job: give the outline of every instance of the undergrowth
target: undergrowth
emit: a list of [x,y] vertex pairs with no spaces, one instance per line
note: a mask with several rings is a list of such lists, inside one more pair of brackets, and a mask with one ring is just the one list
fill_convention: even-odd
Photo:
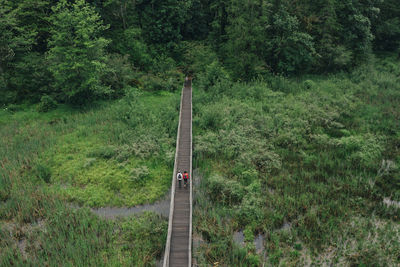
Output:
[[[387,206],[382,202],[385,197],[400,201],[400,112],[400,65],[393,57],[377,58],[374,63],[362,67],[349,74],[341,73],[328,76],[314,76],[295,78],[273,77],[249,83],[234,83],[227,79],[214,79],[213,72],[205,71],[199,79],[194,95],[194,155],[196,164],[204,174],[200,187],[196,192],[194,215],[194,228],[204,241],[195,253],[198,264],[203,265],[216,263],[228,266],[261,266],[264,262],[268,265],[298,266],[314,264],[365,266],[391,266],[399,264],[400,210],[394,206]],[[256,253],[253,241],[255,234],[264,234],[266,255]],[[244,230],[246,240],[244,248],[233,242],[233,232]]]
[[166,194],[169,188],[172,168],[179,108],[179,94],[163,92],[151,94],[132,90],[122,100],[100,103],[80,110],[62,105],[46,113],[38,112],[35,107],[26,104],[0,110],[0,265],[56,266],[60,265],[75,266],[154,266],[156,258],[161,257],[166,237],[167,221],[154,213],[147,213],[114,221],[107,221],[96,216],[87,208],[78,206],[129,206],[153,202]]

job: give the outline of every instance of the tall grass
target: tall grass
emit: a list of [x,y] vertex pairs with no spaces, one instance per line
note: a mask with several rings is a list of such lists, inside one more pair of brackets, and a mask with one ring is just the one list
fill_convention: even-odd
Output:
[[106,221],[93,215],[89,209],[72,207],[64,200],[72,201],[91,206],[118,205],[133,205],[155,201],[167,192],[170,180],[178,114],[179,95],[171,93],[147,94],[142,95],[136,91],[117,101],[110,103],[103,103],[81,110],[61,106],[57,109],[47,113],[37,113],[35,106],[22,106],[17,110],[0,110],[0,266],[57,266],[61,265],[72,266],[154,266],[156,258],[161,256],[166,236],[167,222],[159,216],[151,213],[115,221]]
[[[394,207],[387,207],[381,202],[385,196],[400,201],[400,154],[398,149],[400,138],[400,90],[399,83],[400,65],[392,58],[377,58],[372,65],[364,66],[349,74],[341,73],[325,77],[311,77],[291,79],[276,77],[246,84],[221,81],[203,91],[201,81],[194,95],[194,127],[195,161],[200,167],[207,166],[207,175],[203,176],[201,189],[204,193],[195,202],[195,229],[207,242],[197,253],[198,261],[202,264],[217,262],[230,266],[255,266],[263,264],[261,257],[255,254],[250,241],[246,243],[247,256],[240,261],[230,255],[241,255],[231,243],[233,230],[246,229],[254,234],[261,233],[265,235],[268,264],[299,265],[324,261],[329,264],[358,265],[390,265],[400,263],[395,251],[399,251],[399,226],[400,211]],[[285,223],[290,223],[290,229],[280,229]]]

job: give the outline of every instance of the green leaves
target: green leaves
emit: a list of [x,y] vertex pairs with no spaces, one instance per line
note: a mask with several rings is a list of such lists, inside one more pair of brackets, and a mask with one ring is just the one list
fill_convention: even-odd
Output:
[[74,4],[70,4],[66,1],[61,1],[58,5],[53,8],[54,15],[49,19],[52,23],[51,37],[49,41],[49,45],[50,49],[47,56],[49,64],[49,68],[54,77],[55,87],[62,93],[62,97],[66,102],[81,104],[90,101],[97,97],[110,94],[109,88],[101,84],[101,77],[107,70],[105,49],[110,41],[102,37],[102,32],[108,27],[103,25],[101,18],[90,5],[83,0],[77,0]]

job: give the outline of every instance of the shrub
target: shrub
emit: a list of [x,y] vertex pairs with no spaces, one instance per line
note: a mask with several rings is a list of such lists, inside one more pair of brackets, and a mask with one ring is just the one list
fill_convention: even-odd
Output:
[[156,74],[151,74],[143,75],[140,79],[140,81],[144,90],[153,92],[160,91],[174,91],[180,89],[182,85],[183,79],[183,75],[180,73],[176,71],[167,71],[166,73],[160,74],[154,75]]
[[37,107],[37,110],[40,112],[47,112],[51,110],[56,108],[57,107],[57,103],[51,96],[45,95],[46,96],[42,96],[40,102]]
[[220,176],[216,175],[208,178],[208,182],[207,189],[211,198],[222,203],[230,205],[240,203],[244,195],[244,188],[238,182],[229,179],[225,179]]
[[242,184],[245,186],[247,186],[251,184],[256,178],[257,180],[258,174],[257,170],[251,168],[247,169],[244,169],[243,171],[242,167],[240,171],[239,169],[239,173],[238,176],[241,183]]
[[10,91],[6,90],[6,87],[4,83],[4,88],[1,83],[2,83],[2,75],[0,75],[0,105],[7,105],[7,104],[15,102],[17,99],[17,92],[15,91]]
[[258,170],[264,173],[270,173],[275,172],[280,170],[282,164],[280,156],[274,152],[263,149],[264,150],[260,150],[257,154],[256,152],[253,159],[253,163],[257,168]]
[[148,177],[149,175],[149,170],[147,166],[140,166],[140,167],[132,169],[130,173],[130,178],[128,179],[136,185],[139,184],[143,184]]
[[250,193],[249,193],[244,197],[239,209],[238,214],[239,223],[242,225],[246,225],[251,223],[256,225],[260,223],[264,217],[263,210],[259,208],[263,206],[263,202],[261,198],[258,194]]
[[222,81],[229,80],[230,80],[230,78],[228,74],[225,70],[219,63],[219,62],[215,60],[215,61],[210,64],[206,68],[205,74],[200,77],[199,82],[199,86],[205,90],[209,90],[215,85]]
[[381,157],[383,149],[380,138],[367,133],[366,135],[343,137],[336,142],[340,149],[343,156],[349,156],[353,163],[357,165],[362,168],[377,168],[379,165],[379,161]]
[[112,92],[112,96],[117,97],[121,97],[124,93],[124,89],[129,86],[136,87],[136,79],[134,71],[133,72],[133,67],[128,60],[128,55],[122,56],[118,54],[112,54],[107,57],[107,67],[101,78],[103,83],[111,88]]
[[123,162],[130,158],[132,155],[133,154],[132,149],[129,145],[126,144],[124,145],[118,149],[118,154],[116,156],[116,160],[119,162]]
[[208,107],[207,109],[203,109],[201,116],[201,120],[199,122],[199,126],[205,129],[211,130],[215,130],[219,129],[222,125],[224,115],[221,111],[218,105],[214,105],[216,106]]
[[303,82],[304,87],[309,90],[309,89],[313,89],[315,86],[315,82],[314,82],[311,80],[307,80]]

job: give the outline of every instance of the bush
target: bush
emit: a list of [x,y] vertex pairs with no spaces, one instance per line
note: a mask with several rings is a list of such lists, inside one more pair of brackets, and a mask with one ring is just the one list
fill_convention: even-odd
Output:
[[208,178],[208,182],[207,189],[211,198],[215,200],[224,204],[228,204],[228,205],[240,203],[244,195],[244,188],[237,182],[229,179],[225,179],[220,176],[216,175]]
[[143,90],[152,92],[161,91],[174,91],[180,89],[182,85],[183,79],[183,75],[175,71],[168,71],[168,72],[163,75],[164,74],[153,75],[155,74],[148,74],[141,77],[140,80]]
[[37,110],[40,112],[47,112],[51,110],[56,108],[57,107],[57,103],[51,96],[45,95],[46,96],[42,96],[40,102],[37,107]]
[[229,74],[226,72],[224,68],[220,65],[218,61],[216,61],[216,60],[206,67],[206,70],[204,75],[200,76],[199,82],[199,86],[205,90],[209,90],[209,89],[218,83],[223,81],[230,80]]
[[140,166],[140,167],[132,169],[130,173],[130,178],[128,179],[136,185],[139,184],[143,184],[145,181],[149,176],[149,170],[147,166]]
[[118,54],[112,54],[107,57],[107,65],[108,67],[101,77],[103,84],[110,87],[112,92],[110,93],[115,97],[119,97],[123,95],[126,87],[131,86],[135,87],[137,82],[135,78],[135,74],[133,70],[133,67],[128,60],[128,56],[122,56]]
[[242,225],[247,225],[251,223],[252,224],[257,225],[261,222],[264,217],[263,211],[260,207],[264,206],[263,205],[263,201],[259,195],[253,193],[249,193],[244,197],[239,209],[238,214],[239,223]]
[[303,82],[304,87],[307,89],[313,89],[315,86],[315,82],[314,82],[311,80],[307,80]]

